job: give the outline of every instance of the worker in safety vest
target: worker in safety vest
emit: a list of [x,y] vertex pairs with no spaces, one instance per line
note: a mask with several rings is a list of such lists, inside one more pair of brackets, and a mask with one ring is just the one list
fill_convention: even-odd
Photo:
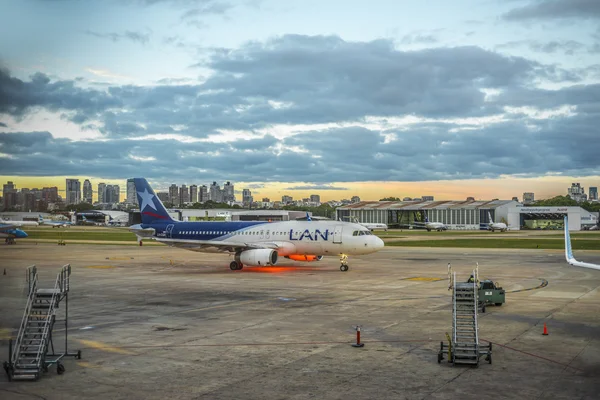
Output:
[[473,283],[474,281],[474,277],[472,273],[470,276],[470,277],[467,282],[469,283]]

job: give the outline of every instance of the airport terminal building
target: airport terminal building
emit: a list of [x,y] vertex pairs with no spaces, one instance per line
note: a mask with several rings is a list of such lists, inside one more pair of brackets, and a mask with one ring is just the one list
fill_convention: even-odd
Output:
[[489,216],[496,222],[503,222],[507,224],[510,230],[531,229],[563,229],[563,215],[569,215],[569,230],[580,230],[584,227],[598,224],[598,216],[579,207],[525,207],[519,202],[512,200],[468,201],[365,201],[337,208],[335,217],[339,220],[348,220],[355,216],[359,222],[368,223],[385,223],[391,228],[409,228],[416,221],[423,222],[427,216],[430,222],[440,222],[446,224],[449,230],[486,230],[490,221]]

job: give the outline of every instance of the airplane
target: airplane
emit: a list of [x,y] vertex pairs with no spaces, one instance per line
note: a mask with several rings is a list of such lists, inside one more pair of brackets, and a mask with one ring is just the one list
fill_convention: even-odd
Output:
[[363,226],[371,231],[371,232],[377,229],[381,229],[385,231],[389,230],[388,229],[388,225],[383,223],[373,223],[359,222],[356,216],[352,216],[354,217],[351,217],[352,223],[358,224]]
[[574,266],[596,269],[600,270],[600,265],[578,261],[573,257],[570,235],[568,228],[568,216],[564,215],[564,224],[565,246],[565,255],[567,263]]
[[133,178],[140,208],[142,223],[130,227],[130,232],[135,233],[141,247],[143,239],[148,238],[175,247],[198,252],[228,252],[234,256],[234,260],[230,263],[230,270],[241,270],[245,265],[254,266],[275,265],[280,256],[299,261],[318,261],[325,255],[340,255],[340,271],[348,271],[348,255],[371,254],[384,247],[384,242],[364,227],[357,224],[327,220],[323,221],[294,221],[272,222],[261,221],[207,222],[184,222],[173,220],[145,178]]
[[489,225],[488,223],[488,230],[492,230],[490,231],[495,232],[495,230],[500,230],[501,232],[505,232],[508,228],[506,224],[501,222],[497,223],[495,223],[491,216],[491,214],[488,210]]
[[70,221],[62,221],[44,220],[42,216],[38,214],[38,218],[39,224],[44,225],[50,225],[54,228],[66,227],[70,227],[73,223]]
[[426,215],[424,224],[423,222],[415,221],[414,224],[418,227],[425,227],[429,233],[432,230],[440,231],[447,230],[447,226],[443,223],[439,222],[429,222],[428,218]]
[[37,226],[40,224],[36,221],[22,221],[0,220],[0,224],[3,224],[12,225],[16,227],[27,226]]
[[14,225],[0,223],[0,238],[5,238],[5,244],[15,244],[15,238],[24,238],[28,237],[27,233],[19,229]]

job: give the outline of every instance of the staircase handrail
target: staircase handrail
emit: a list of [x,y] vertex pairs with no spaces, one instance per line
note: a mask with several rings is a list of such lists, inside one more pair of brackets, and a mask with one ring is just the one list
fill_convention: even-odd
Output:
[[15,342],[13,353],[10,361],[12,365],[15,365],[19,355],[27,324],[31,311],[33,303],[37,289],[38,278],[36,273],[34,273],[32,279],[30,276],[29,285],[29,292],[28,299],[22,319],[19,330],[17,338]]

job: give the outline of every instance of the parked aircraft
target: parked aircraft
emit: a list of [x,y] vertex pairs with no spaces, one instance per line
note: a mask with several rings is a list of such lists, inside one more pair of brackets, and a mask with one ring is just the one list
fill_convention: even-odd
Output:
[[5,244],[15,244],[15,238],[24,238],[28,237],[27,233],[19,229],[16,225],[0,223],[0,238],[5,238]]
[[488,217],[489,219],[488,230],[492,230],[490,231],[495,232],[495,230],[500,230],[501,232],[505,232],[508,228],[506,224],[501,222],[494,222],[494,221],[491,216],[491,214],[488,210]]
[[363,226],[371,231],[378,230],[378,229],[386,231],[388,230],[388,225],[383,223],[375,223],[359,222],[357,218],[354,215],[351,219],[352,223],[358,224]]
[[565,214],[564,219],[564,226],[565,248],[565,254],[566,260],[570,265],[600,270],[600,265],[578,261],[574,257],[572,252],[572,248],[569,230],[568,229],[568,218]]
[[447,226],[443,223],[439,222],[429,222],[427,215],[425,218],[425,222],[421,222],[415,221],[413,226],[414,226],[427,229],[428,232],[432,230],[440,231],[447,230]]
[[11,225],[16,227],[29,226],[37,226],[40,224],[36,221],[22,221],[24,220],[19,221],[5,220],[0,220],[0,224],[2,224]]
[[328,220],[323,221],[245,222],[183,222],[174,220],[170,217],[162,203],[144,178],[133,178],[140,206],[142,223],[130,227],[131,232],[135,233],[141,246],[144,237],[172,246],[198,252],[227,252],[234,255],[234,259],[230,264],[230,270],[241,270],[244,265],[253,266],[275,265],[280,256],[299,261],[318,261],[322,256],[339,255],[341,264],[340,271],[347,271],[349,267],[347,261],[348,255],[370,254],[384,247],[383,241],[361,225],[351,223]]
[[70,221],[62,221],[44,220],[42,216],[40,214],[38,217],[39,224],[44,225],[49,225],[53,227],[54,228],[66,227],[70,227],[73,223]]

